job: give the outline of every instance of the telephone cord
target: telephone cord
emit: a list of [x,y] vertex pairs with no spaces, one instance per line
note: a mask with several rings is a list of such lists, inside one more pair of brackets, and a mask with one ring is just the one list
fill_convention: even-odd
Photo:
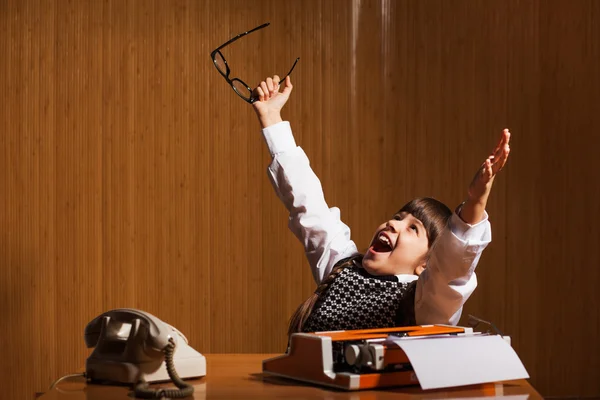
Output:
[[60,382],[65,379],[73,377],[84,377],[86,376],[85,373],[79,373],[77,374],[72,374],[66,375],[56,380],[50,385],[49,390],[51,390]]
[[178,389],[150,389],[148,383],[144,381],[141,381],[135,386],[134,393],[136,397],[148,399],[155,399],[164,397],[171,398],[184,398],[193,394],[194,388],[180,378],[175,369],[173,361],[173,356],[175,349],[174,339],[170,338],[169,343],[164,350],[165,354],[165,361],[168,374],[171,379]]

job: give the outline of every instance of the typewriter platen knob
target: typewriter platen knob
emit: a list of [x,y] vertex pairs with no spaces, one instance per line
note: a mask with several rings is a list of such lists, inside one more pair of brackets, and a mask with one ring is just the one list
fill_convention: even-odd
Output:
[[356,365],[360,363],[360,357],[361,351],[358,345],[350,345],[346,346],[345,351],[345,358],[346,362],[350,365]]
[[375,370],[383,370],[385,366],[384,354],[385,352],[385,347],[378,343],[367,343],[358,345],[354,344],[345,347],[344,354],[347,364],[353,366],[361,368],[366,367]]

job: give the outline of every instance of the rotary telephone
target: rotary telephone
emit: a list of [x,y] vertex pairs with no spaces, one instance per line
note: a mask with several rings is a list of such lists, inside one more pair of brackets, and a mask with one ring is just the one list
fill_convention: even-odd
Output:
[[[194,388],[182,379],[206,376],[206,362],[203,356],[187,344],[187,340],[181,332],[149,313],[134,309],[112,309],[96,317],[85,328],[85,343],[88,348],[95,348],[86,361],[86,377],[89,381],[97,383],[110,383],[133,384],[135,396],[142,398],[159,398],[163,397],[176,398],[187,397],[193,393]],[[172,380],[179,389],[151,389],[148,383]]]

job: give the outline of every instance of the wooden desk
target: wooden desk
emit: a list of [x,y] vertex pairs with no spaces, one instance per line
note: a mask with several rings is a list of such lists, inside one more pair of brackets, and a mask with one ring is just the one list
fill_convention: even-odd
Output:
[[[495,390],[484,390],[472,387],[442,390],[424,391],[415,386],[371,391],[348,392],[312,386],[289,380],[262,375],[262,360],[276,355],[270,354],[207,354],[207,377],[192,382],[195,388],[194,399],[316,399],[331,400],[340,399],[363,400],[388,399],[430,399],[451,398],[455,399],[494,396],[517,396],[513,399],[542,399],[527,381],[521,380],[497,385]],[[83,378],[72,378],[61,382],[52,390],[40,397],[43,400],[65,399],[70,400],[102,400],[106,399],[123,400],[132,400],[128,395],[129,389],[125,387],[93,385],[87,385]]]

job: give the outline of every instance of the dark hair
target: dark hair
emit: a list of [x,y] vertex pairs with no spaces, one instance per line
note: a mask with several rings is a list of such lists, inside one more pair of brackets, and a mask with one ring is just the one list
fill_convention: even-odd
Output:
[[[409,202],[402,207],[398,212],[407,212],[411,214],[422,222],[427,232],[429,250],[431,250],[434,244],[447,225],[452,213],[450,209],[445,205],[437,200],[432,198],[418,198]],[[343,269],[351,266],[356,262],[361,263],[363,255],[359,254],[340,261],[335,265],[331,272],[317,287],[314,293],[298,307],[290,319],[288,330],[288,335],[297,332],[301,332],[303,327],[311,313],[319,297],[326,292],[329,286],[337,277]]]
[[432,198],[425,197],[415,199],[409,202],[402,207],[398,212],[407,212],[411,214],[416,218],[422,222],[426,230],[428,239],[428,247],[431,251],[433,245],[446,227],[451,216],[452,212],[444,203]]

